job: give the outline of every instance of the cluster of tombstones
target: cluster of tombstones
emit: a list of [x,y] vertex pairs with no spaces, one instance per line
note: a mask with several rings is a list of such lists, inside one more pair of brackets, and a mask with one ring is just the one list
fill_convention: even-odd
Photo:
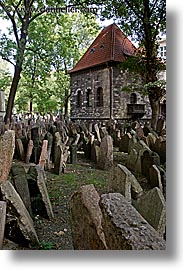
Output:
[[[46,188],[44,170],[53,168],[55,173],[59,174],[63,172],[68,162],[75,164],[77,163],[77,154],[78,150],[83,151],[86,157],[95,163],[97,168],[106,170],[110,169],[109,186],[109,190],[110,194],[120,194],[120,199],[122,204],[126,205],[126,201],[134,206],[128,210],[133,213],[135,208],[145,220],[137,223],[149,223],[146,227],[151,226],[147,234],[140,231],[145,227],[141,226],[137,231],[145,235],[148,239],[152,239],[151,233],[157,235],[151,232],[152,228],[162,236],[165,234],[166,216],[165,206],[166,190],[165,161],[166,163],[166,133],[164,121],[159,120],[156,131],[154,131],[146,124],[142,127],[139,122],[135,122],[125,127],[113,121],[109,121],[105,125],[93,123],[74,123],[63,119],[51,120],[43,120],[38,117],[36,121],[30,120],[26,120],[1,127],[13,129],[4,133],[15,133],[15,153],[13,150],[13,156],[27,163],[34,163],[26,174],[21,168],[14,167],[11,163],[10,159],[2,160],[0,164],[4,163],[7,170],[11,168],[11,175],[13,179],[13,184],[7,180],[7,173],[3,178],[3,171],[0,179],[1,187],[1,192],[7,201],[11,203],[17,212],[19,227],[26,240],[39,243],[31,218],[32,212],[36,210],[30,206],[35,205],[37,195],[42,198],[42,207],[49,218],[53,218],[53,214]],[[86,233],[86,225],[80,226],[84,219],[80,220],[82,209],[77,210],[79,205],[84,205],[73,197],[72,203],[73,237],[75,245],[75,249],[95,249],[92,245],[93,241],[88,245],[79,246],[78,241],[82,239],[77,234],[86,235],[88,239],[92,232]],[[118,147],[120,152],[126,153],[126,161],[125,166],[118,164],[113,166],[113,146]],[[145,192],[132,173],[144,175],[147,179],[150,187],[148,192]],[[107,238],[102,237],[103,247],[111,249],[119,249],[108,244],[110,243],[116,243],[110,240],[106,243]],[[122,232],[122,240],[128,230],[120,226],[120,232]],[[137,239],[134,227],[139,227],[129,225],[133,230],[133,241]],[[103,202],[107,198],[107,204],[111,203],[110,199],[113,195],[108,198],[103,195]],[[79,191],[87,196],[85,202],[89,200],[88,193],[83,191]],[[104,220],[108,220],[109,212],[104,211],[106,216]],[[128,244],[122,245],[120,249],[127,249]],[[136,249],[136,244],[130,244],[131,249]],[[93,201],[97,201],[96,210],[98,207],[99,201],[98,197]],[[95,216],[96,212],[93,215],[91,210],[96,208],[92,206],[90,210],[92,216]],[[95,191],[92,191],[91,197],[95,198]],[[153,244],[146,243],[148,248]],[[21,201],[18,197],[17,192],[21,196]],[[1,146],[8,151],[7,146]],[[95,219],[96,228],[98,228],[98,224]],[[83,227],[85,232],[80,232]],[[12,147],[12,141],[8,144]],[[21,184],[24,177],[24,185]],[[153,207],[154,212],[150,211]],[[21,169],[20,173],[16,172]],[[90,190],[94,190],[92,186]],[[105,209],[104,205],[101,209]],[[79,224],[79,228],[75,225]],[[100,218],[98,221],[101,224]],[[129,223],[133,222],[128,220]]]

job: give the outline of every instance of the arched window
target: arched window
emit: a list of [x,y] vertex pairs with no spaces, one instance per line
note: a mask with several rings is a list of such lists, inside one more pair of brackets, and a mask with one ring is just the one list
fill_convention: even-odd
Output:
[[136,104],[137,102],[137,97],[136,93],[132,93],[130,96],[130,103],[132,104]]
[[97,87],[96,96],[96,106],[98,107],[102,107],[103,105],[103,89],[104,88],[100,87],[98,89]]
[[90,88],[88,88],[86,93],[87,107],[92,107],[92,92]]
[[77,107],[81,107],[82,103],[82,96],[81,91],[80,89],[77,93]]

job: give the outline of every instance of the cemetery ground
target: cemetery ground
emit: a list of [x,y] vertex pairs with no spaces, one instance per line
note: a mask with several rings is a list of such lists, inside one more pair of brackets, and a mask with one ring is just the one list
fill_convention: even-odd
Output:
[[[67,164],[64,174],[56,175],[52,170],[46,171],[47,187],[50,200],[53,208],[54,218],[50,219],[43,217],[40,215],[36,215],[34,219],[35,229],[40,242],[40,246],[30,246],[22,245],[20,239],[20,244],[11,241],[5,238],[4,240],[3,249],[6,250],[67,250],[73,250],[71,227],[70,207],[69,206],[70,200],[74,192],[75,192],[79,189],[81,185],[93,184],[100,195],[108,192],[109,171],[107,171],[96,169],[95,164],[85,158],[81,151],[78,155],[78,164],[75,165],[71,164]],[[114,148],[114,163],[119,163],[124,165],[127,157],[127,153],[119,152],[117,148]],[[135,174],[144,190],[149,190],[146,178],[141,175]],[[26,170],[27,166],[24,162],[19,162]]]

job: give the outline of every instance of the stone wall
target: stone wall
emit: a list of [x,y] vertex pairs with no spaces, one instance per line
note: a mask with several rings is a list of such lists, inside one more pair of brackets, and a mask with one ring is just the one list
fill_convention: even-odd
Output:
[[[71,75],[71,120],[87,120],[94,121],[95,119],[101,121],[106,121],[111,118],[119,120],[125,120],[131,118],[127,113],[127,104],[131,103],[130,98],[131,93],[121,90],[126,86],[130,84],[135,86],[138,82],[140,86],[139,80],[134,74],[122,71],[122,70],[115,66],[108,67],[101,67],[90,69],[72,74]],[[145,109],[146,115],[142,118],[147,119],[151,118],[150,117],[150,107],[147,96],[145,97],[136,92],[137,98],[137,104],[146,104]],[[98,107],[97,104],[96,92],[99,87],[103,87],[103,107]],[[91,89],[91,105],[89,108],[87,105],[87,89]],[[78,95],[78,91],[81,91],[81,106],[77,107]]]
[[[109,68],[100,68],[97,70],[90,70],[79,73],[71,74],[71,89],[72,93],[71,100],[71,119],[92,119],[96,118],[105,119],[110,119],[110,87]],[[96,107],[96,89],[102,86],[104,95],[103,100],[103,107]],[[87,89],[91,89],[91,107],[87,107],[87,99],[86,92],[87,94]],[[80,89],[81,93],[81,107],[77,107],[77,94]]]

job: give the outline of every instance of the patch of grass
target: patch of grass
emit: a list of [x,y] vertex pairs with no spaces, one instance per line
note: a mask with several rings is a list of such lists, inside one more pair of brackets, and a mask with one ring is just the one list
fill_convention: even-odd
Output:
[[50,250],[54,249],[54,244],[52,242],[48,242],[42,241],[41,244],[42,249],[45,250]]

